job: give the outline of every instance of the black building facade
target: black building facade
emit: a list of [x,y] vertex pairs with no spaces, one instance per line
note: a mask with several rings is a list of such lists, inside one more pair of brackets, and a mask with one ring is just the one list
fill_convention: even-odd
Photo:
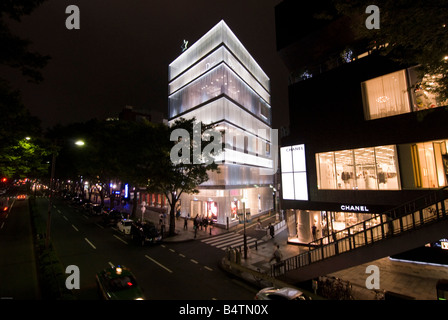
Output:
[[420,81],[414,65],[401,65],[386,58],[379,53],[365,50],[365,44],[351,33],[350,25],[357,20],[337,16],[332,19],[317,19],[324,12],[334,11],[331,6],[303,5],[299,9],[294,1],[284,1],[276,7],[277,43],[278,52],[291,73],[289,89],[290,135],[282,140],[283,148],[303,144],[305,151],[307,186],[307,200],[294,200],[287,196],[289,185],[282,184],[282,208],[287,212],[290,235],[305,243],[312,241],[312,225],[316,226],[320,236],[344,228],[412,200],[428,192],[448,185],[448,110],[447,103],[419,85]]

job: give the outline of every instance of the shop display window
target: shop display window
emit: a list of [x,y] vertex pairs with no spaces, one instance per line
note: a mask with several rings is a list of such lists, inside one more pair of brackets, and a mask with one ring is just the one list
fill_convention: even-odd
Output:
[[362,83],[362,90],[364,102],[365,114],[366,119],[369,120],[392,116],[400,114],[411,112],[410,106],[408,89],[405,70],[398,71],[366,81]]
[[417,187],[426,188],[439,188],[447,185],[448,167],[447,140],[443,140],[439,141],[434,141],[419,143],[412,146],[414,165],[416,177]]
[[398,169],[395,145],[389,146],[382,146],[367,148],[362,148],[351,150],[345,150],[330,152],[316,154],[316,162],[318,177],[318,189],[325,189],[358,190],[400,190],[398,174]]

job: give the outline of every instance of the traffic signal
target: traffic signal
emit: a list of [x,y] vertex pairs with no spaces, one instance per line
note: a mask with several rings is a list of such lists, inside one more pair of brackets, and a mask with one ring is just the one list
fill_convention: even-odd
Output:
[[6,183],[7,182],[7,178],[5,177],[4,176],[1,180],[1,182]]

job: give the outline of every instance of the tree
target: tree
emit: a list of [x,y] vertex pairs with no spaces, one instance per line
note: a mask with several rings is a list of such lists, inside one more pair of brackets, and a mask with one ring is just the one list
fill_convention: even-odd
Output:
[[[0,173],[6,176],[20,178],[32,175],[38,176],[46,172],[47,166],[41,161],[50,152],[41,137],[40,120],[32,116],[22,103],[20,97],[20,92],[11,88],[7,80],[0,77]],[[6,19],[20,22],[23,15],[29,14],[45,0],[5,0],[0,2],[0,58],[0,66],[18,69],[29,81],[38,82],[43,80],[40,70],[49,60],[49,56],[43,56],[38,53],[29,51],[30,41],[18,37],[13,34],[7,24]],[[32,139],[25,140],[26,136]]]
[[[219,172],[219,166],[214,162],[205,162],[202,156],[206,146],[196,139],[192,139],[181,141],[187,137],[174,141],[167,139],[175,129],[182,129],[189,133],[189,137],[200,136],[203,141],[210,140],[208,136],[212,127],[208,125],[199,127],[194,118],[187,120],[182,118],[175,121],[170,128],[166,127],[164,131],[165,139],[159,141],[160,149],[160,158],[151,164],[149,180],[148,181],[148,191],[158,193],[164,194],[167,198],[170,207],[169,218],[169,236],[175,235],[175,214],[176,206],[180,198],[183,193],[192,194],[199,193],[198,186],[209,179],[208,174],[209,171],[215,171]],[[190,163],[176,161],[172,161],[171,153],[174,147],[180,143],[188,143],[188,148],[182,149],[180,156],[190,159]],[[214,149],[211,155],[216,156],[220,151]],[[200,150],[200,152],[195,152],[195,150]]]
[[14,35],[11,31],[6,21],[8,19],[17,22],[21,21],[22,16],[28,15],[46,0],[4,0],[0,2],[0,42],[2,49],[0,52],[0,64],[11,68],[20,70],[23,76],[27,77],[29,81],[36,82],[41,82],[43,78],[40,71],[49,61],[49,56],[44,56],[36,52],[31,52],[29,49],[31,42]]
[[365,22],[369,15],[366,11],[367,3],[361,0],[334,0],[336,8],[340,14],[357,18],[353,21],[358,21],[353,28],[358,37],[368,39],[369,47],[392,59],[405,65],[413,64],[418,65],[419,76],[422,80],[421,84],[426,90],[435,92],[442,101],[448,99],[448,13],[446,0],[376,0],[368,2],[368,5],[376,5],[379,9],[379,29],[367,29]]
[[0,79],[0,175],[12,178],[21,178],[33,176],[36,177],[46,173],[48,165],[43,160],[49,153],[48,145],[41,138],[41,131],[39,119],[30,115],[21,102],[19,92],[11,89],[6,81]]

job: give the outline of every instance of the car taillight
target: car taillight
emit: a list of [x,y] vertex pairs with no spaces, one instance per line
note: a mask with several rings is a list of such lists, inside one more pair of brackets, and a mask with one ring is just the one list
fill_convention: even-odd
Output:
[[8,209],[8,207],[6,205],[3,209],[3,211],[7,211]]

